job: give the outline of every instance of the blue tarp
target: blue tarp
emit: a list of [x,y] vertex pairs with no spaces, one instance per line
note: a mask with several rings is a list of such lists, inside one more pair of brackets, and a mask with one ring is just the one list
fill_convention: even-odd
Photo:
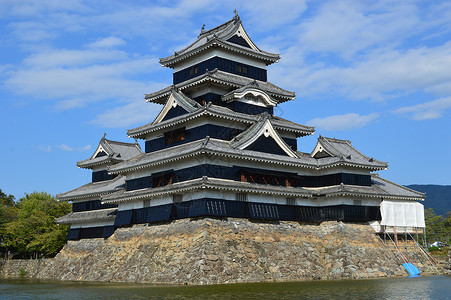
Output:
[[403,264],[402,264],[407,271],[408,271],[411,276],[409,277],[418,277],[421,272],[418,269],[418,268],[411,263],[405,263]]

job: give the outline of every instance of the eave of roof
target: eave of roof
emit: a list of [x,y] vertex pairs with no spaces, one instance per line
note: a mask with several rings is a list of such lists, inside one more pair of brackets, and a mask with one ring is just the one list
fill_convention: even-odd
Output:
[[92,221],[111,221],[115,220],[117,208],[110,208],[106,209],[88,211],[76,212],[72,212],[59,218],[55,219],[55,222],[59,224],[75,224]]
[[[109,165],[113,164],[129,159],[134,156],[143,153],[138,143],[129,143],[110,140],[106,139],[105,135],[101,138],[94,154],[90,158],[77,162],[77,166],[81,168],[91,169],[95,166],[104,165]],[[98,157],[94,157],[94,156],[101,146],[106,155]]]
[[[258,48],[250,38],[245,30],[239,17],[235,16],[234,18],[212,29],[206,31],[202,31],[196,40],[181,50],[173,52],[174,54],[165,58],[160,58],[160,64],[167,67],[172,67],[179,62],[199,53],[213,47],[221,47],[228,50],[263,60],[268,65],[272,63],[277,62],[280,58],[279,54],[269,53]],[[228,39],[237,33],[241,27],[244,32],[244,34],[249,40],[251,48],[236,44],[228,41]]]
[[257,192],[261,194],[265,194],[289,196],[308,197],[313,197],[310,192],[306,191],[302,188],[290,188],[256,184],[216,178],[211,178],[204,176],[203,178],[195,179],[156,188],[148,188],[131,191],[122,190],[108,196],[102,197],[102,203],[117,203],[126,201],[144,199],[164,195],[178,193],[184,193],[190,191],[202,189],[210,189],[225,190],[235,192]]
[[[229,86],[238,89],[253,82],[254,79],[230,73],[216,69],[214,69],[191,79],[182,82],[175,85],[176,88],[183,90],[196,85],[202,84],[207,81],[221,85]],[[295,93],[283,89],[269,82],[257,81],[259,87],[269,95],[280,103],[295,99]],[[174,86],[169,86],[161,90],[150,94],[146,94],[145,98],[147,102],[152,102],[160,104],[164,104],[167,98],[170,94]]]
[[[259,115],[250,115],[233,111],[225,107],[213,105],[211,103],[201,107],[191,113],[186,114],[155,124],[151,123],[132,129],[127,130],[128,136],[136,138],[142,138],[149,133],[175,126],[179,124],[184,123],[203,116],[210,116],[233,121],[242,122],[248,124],[252,124],[258,120]],[[314,128],[292,122],[282,118],[273,116],[271,121],[275,129],[279,130],[292,132],[300,136],[310,135],[314,133]]]
[[71,201],[76,200],[89,199],[95,197],[99,197],[103,195],[115,192],[118,189],[125,184],[125,176],[120,175],[112,179],[98,182],[89,183],[64,193],[57,194],[56,196],[58,200],[62,200]]
[[205,139],[197,140],[192,142],[153,152],[144,154],[133,159],[110,167],[109,171],[112,175],[147,168],[158,165],[165,164],[199,155],[207,154],[213,155],[241,160],[256,161],[264,163],[307,168],[318,170],[342,166],[356,167],[372,171],[384,169],[387,166],[380,166],[365,164],[361,164],[345,161],[340,158],[332,158],[328,160],[321,160],[308,156],[302,155],[296,158],[280,155],[247,150],[234,149],[230,147],[229,142],[206,137]]
[[108,155],[109,156],[104,156],[93,158],[92,158],[77,162],[77,167],[81,168],[90,169],[95,166],[104,165],[114,164],[125,160],[119,159],[115,157]]
[[[359,151],[353,146],[349,140],[342,140],[324,137],[320,136],[318,139],[317,146],[321,145],[327,153],[331,154],[335,157],[340,157],[344,161],[353,161],[356,163],[360,163],[367,162],[373,165],[384,166],[384,168],[388,168],[388,163],[377,160],[369,157],[365,155]],[[328,160],[328,156],[324,158],[318,158],[324,160]]]
[[[177,193],[185,193],[190,191],[207,189],[234,192],[264,194],[285,196],[286,197],[296,197],[308,199],[316,199],[324,197],[332,197],[349,196],[353,197],[379,199],[388,199],[418,201],[424,200],[422,195],[398,194],[390,193],[382,189],[375,184],[368,187],[364,186],[340,185],[318,188],[289,187],[268,185],[214,178],[205,177],[155,188],[146,188],[138,190],[130,191],[121,190],[113,194],[102,197],[102,203],[118,203],[128,201],[147,199],[159,196]],[[377,176],[379,178],[373,179],[378,181],[382,180],[393,185],[396,185]]]
[[424,201],[424,194],[414,191],[382,178],[376,174],[371,174],[372,182],[372,186],[366,186],[348,185],[342,184],[333,186],[314,188],[311,189],[323,197],[350,196],[358,197],[375,198],[382,200],[386,199],[397,200]]

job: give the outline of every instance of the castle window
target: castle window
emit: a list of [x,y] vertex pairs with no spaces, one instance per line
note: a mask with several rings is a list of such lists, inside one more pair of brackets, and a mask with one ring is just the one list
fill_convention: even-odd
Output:
[[236,71],[240,73],[242,72],[242,66],[240,65],[236,65]]
[[289,205],[296,205],[296,198],[292,197],[287,197],[286,200],[286,204]]
[[248,72],[248,70],[246,66],[243,66],[242,69],[242,73],[247,74]]
[[241,176],[241,181],[243,182],[247,182],[247,178],[245,174],[242,173]]
[[165,144],[168,145],[185,140],[186,134],[185,128],[181,128],[181,129],[174,130],[170,132],[168,132],[164,134],[165,138]]
[[167,174],[157,175],[153,176],[152,185],[153,188],[169,185],[173,183],[173,173],[165,173]]
[[173,194],[173,203],[181,203],[183,199],[183,195],[181,194]]
[[245,202],[249,201],[248,200],[248,194],[246,193],[236,193],[235,196],[236,201]]
[[285,186],[290,187],[294,187],[295,185],[295,179],[291,178],[285,178]]
[[143,207],[150,207],[150,201],[152,200],[148,199],[145,199],[147,200],[143,200]]
[[362,200],[353,200],[353,204],[356,206],[361,206],[362,204]]

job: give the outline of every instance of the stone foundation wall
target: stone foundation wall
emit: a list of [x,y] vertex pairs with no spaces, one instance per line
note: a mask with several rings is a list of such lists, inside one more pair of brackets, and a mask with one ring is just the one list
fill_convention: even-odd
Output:
[[182,219],[167,224],[153,225],[135,225],[131,227],[117,229],[111,238],[70,241],[55,258],[39,260],[9,260],[0,262],[0,277],[16,277],[20,274],[35,278],[70,280],[125,282],[140,282],[174,284],[214,284],[240,282],[289,281],[321,279],[368,278],[399,276],[407,276],[406,272],[401,265],[403,262],[394,250],[387,248],[368,225],[337,222],[324,222],[320,224],[300,224],[296,222],[266,223],[255,223],[242,219],[234,219],[222,220],[206,218],[196,220]]

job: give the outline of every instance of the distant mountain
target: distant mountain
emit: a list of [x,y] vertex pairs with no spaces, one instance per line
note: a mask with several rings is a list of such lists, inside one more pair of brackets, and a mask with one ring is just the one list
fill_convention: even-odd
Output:
[[419,185],[416,184],[412,185],[407,185],[408,188],[425,193],[426,193],[426,198],[423,204],[424,204],[425,209],[432,208],[437,215],[441,215],[444,217],[446,217],[448,211],[451,211],[451,185]]

